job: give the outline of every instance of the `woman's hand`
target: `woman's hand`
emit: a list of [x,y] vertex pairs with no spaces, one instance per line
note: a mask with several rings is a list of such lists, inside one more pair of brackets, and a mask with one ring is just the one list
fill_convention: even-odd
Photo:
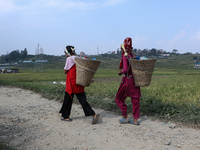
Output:
[[64,70],[64,74],[67,74],[68,70]]
[[121,71],[119,71],[118,74],[120,76],[124,73]]

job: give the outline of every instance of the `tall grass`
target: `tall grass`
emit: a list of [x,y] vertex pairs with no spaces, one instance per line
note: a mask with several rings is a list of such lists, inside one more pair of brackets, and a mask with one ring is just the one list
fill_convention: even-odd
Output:
[[[156,78],[158,77],[153,78],[150,86],[141,88],[142,97],[141,98],[141,111],[144,114],[153,115],[165,119],[172,119],[183,122],[188,123],[188,122],[196,124],[200,124],[200,93],[197,91],[200,91],[200,80],[199,75],[178,75],[176,76],[165,76],[161,78]],[[97,106],[101,105],[105,109],[111,110],[118,111],[118,107],[113,107],[115,106],[110,107],[111,104],[115,105],[115,97],[118,87],[120,83],[115,81],[110,82],[104,82],[92,84],[90,87],[86,88],[86,90],[89,96],[96,99],[93,103]],[[130,98],[127,98],[126,102],[129,108],[129,112],[131,113],[131,107],[132,109]],[[109,107],[107,108],[106,102],[109,103]],[[96,104],[97,101],[99,102]],[[102,104],[99,103],[102,102]]]
[[169,103],[168,102],[172,103],[176,105],[181,103],[184,104],[193,104],[197,105],[200,104],[200,93],[197,91],[200,91],[200,79],[199,75],[180,75],[176,76],[170,76],[162,78],[154,78],[152,81],[150,86],[143,88],[143,94],[145,94],[147,96],[152,96],[161,98],[163,102]]

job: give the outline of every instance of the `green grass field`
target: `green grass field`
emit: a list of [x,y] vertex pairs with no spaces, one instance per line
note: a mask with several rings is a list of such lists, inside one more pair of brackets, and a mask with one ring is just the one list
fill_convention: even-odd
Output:
[[[200,69],[196,69],[192,68],[193,63],[192,58],[193,56],[174,56],[167,59],[158,59],[156,65],[155,69],[150,86],[141,88],[142,97],[141,98],[141,114],[144,115],[153,116],[161,119],[168,120],[178,121],[187,124],[195,125],[196,127],[200,127],[200,93],[199,95],[200,87]],[[45,72],[41,73],[40,72],[34,73],[32,68],[20,68],[21,73],[11,74],[0,74],[0,86],[11,86],[18,87],[34,91],[41,94],[45,97],[49,99],[55,99],[59,101],[63,101],[65,86],[60,84],[53,84],[53,81],[60,82],[65,82],[66,77],[63,71],[63,67],[65,62],[63,60],[63,66],[59,69],[46,69]],[[85,88],[88,100],[93,107],[100,108],[120,113],[119,109],[115,103],[115,96],[119,86],[121,77],[118,76],[117,73],[119,63],[119,59],[110,59],[106,58],[101,60],[101,64],[94,77],[95,82],[90,85],[91,86]],[[128,106],[128,112],[131,113],[132,107],[130,100],[130,98],[127,98],[126,102]],[[102,58],[98,58],[99,60]]]

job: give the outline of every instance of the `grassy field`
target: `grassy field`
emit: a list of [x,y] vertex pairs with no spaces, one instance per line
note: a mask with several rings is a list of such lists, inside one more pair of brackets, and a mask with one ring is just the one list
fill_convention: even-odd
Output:
[[[177,56],[175,55],[167,59],[158,59],[155,68],[150,86],[141,88],[142,97],[141,98],[141,114],[144,115],[153,116],[167,121],[171,120],[193,125],[200,128],[200,95],[198,91],[200,91],[200,69],[195,69],[191,67],[194,65],[193,58],[195,56]],[[0,74],[0,86],[11,86],[18,87],[34,91],[41,94],[48,99],[55,99],[59,101],[63,101],[65,85],[59,84],[53,84],[53,81],[60,82],[65,82],[66,77],[63,72],[64,60],[62,68],[52,69],[53,68],[47,69],[42,73],[38,72],[34,73],[32,68],[20,68],[21,73],[13,74]],[[117,113],[121,113],[115,102],[115,96],[119,86],[121,78],[117,74],[119,59],[103,58],[96,58],[102,61],[94,77],[96,81],[88,87],[85,88],[88,100],[93,107],[100,108],[113,111]],[[132,107],[129,97],[126,101],[128,108],[128,112],[131,113]]]

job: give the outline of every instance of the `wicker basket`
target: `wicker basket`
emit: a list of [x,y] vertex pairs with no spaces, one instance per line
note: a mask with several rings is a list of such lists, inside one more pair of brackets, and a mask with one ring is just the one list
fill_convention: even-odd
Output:
[[131,63],[131,67],[135,83],[135,86],[141,87],[145,87],[150,85],[151,80],[154,69],[155,64],[157,59],[138,60],[137,60],[133,58],[131,58],[130,61]]
[[100,61],[92,60],[84,59],[76,57],[75,59],[76,63],[76,84],[84,86],[89,86],[96,71],[100,63]]

